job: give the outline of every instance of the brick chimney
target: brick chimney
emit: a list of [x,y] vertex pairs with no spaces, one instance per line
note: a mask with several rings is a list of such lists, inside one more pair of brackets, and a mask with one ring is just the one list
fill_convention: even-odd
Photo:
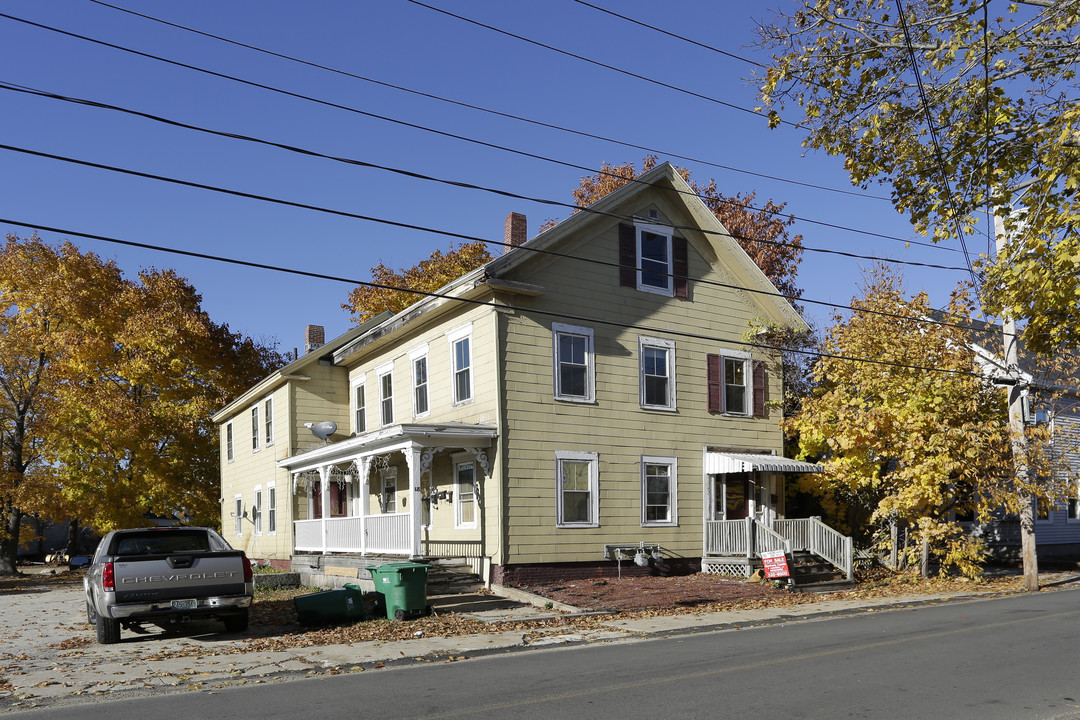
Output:
[[512,212],[506,216],[504,231],[504,242],[507,244],[504,247],[504,253],[508,252],[514,248],[524,244],[527,240],[527,220],[525,215],[520,213]]
[[310,353],[325,344],[325,330],[323,326],[319,325],[307,325],[305,329],[305,353]]

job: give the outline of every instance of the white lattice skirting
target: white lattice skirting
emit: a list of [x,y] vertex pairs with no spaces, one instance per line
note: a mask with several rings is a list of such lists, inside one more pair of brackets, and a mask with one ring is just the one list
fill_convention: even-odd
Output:
[[713,574],[748,578],[752,572],[750,566],[744,563],[733,563],[722,560],[711,560],[707,558],[703,558],[701,562],[701,572],[705,574]]

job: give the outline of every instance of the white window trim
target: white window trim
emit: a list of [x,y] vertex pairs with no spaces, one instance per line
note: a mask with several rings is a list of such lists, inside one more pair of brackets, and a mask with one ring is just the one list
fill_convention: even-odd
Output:
[[[674,294],[673,257],[673,241],[674,229],[669,226],[665,226],[652,223],[635,222],[635,259],[637,264],[636,277],[636,286],[639,291],[648,292],[672,298]],[[666,271],[667,285],[666,289],[643,284],[642,279],[643,272],[642,265],[642,232],[647,232],[666,237],[667,241],[667,267]]]
[[[595,403],[595,346],[594,329],[561,323],[552,322],[553,378],[554,399],[562,401],[584,403]],[[563,394],[560,381],[559,337],[564,334],[582,336],[586,337],[586,387],[584,396],[567,395]]]
[[263,536],[262,517],[263,489],[261,485],[258,485],[253,488],[253,501],[251,507],[251,519],[253,523],[253,534],[256,536]]
[[266,487],[267,518],[266,535],[277,535],[277,522],[276,485],[270,482]]
[[[474,370],[475,366],[475,345],[472,340],[473,332],[473,326],[471,322],[447,332],[446,336],[450,347],[450,377],[452,404],[458,406],[472,403],[475,396]],[[459,371],[456,365],[456,344],[463,340],[468,340],[469,346],[469,364],[466,368],[468,372],[468,398],[458,398],[458,392],[457,375]]]
[[250,408],[249,412],[251,423],[251,449],[253,453],[259,452],[261,448],[261,440],[262,428],[260,416],[260,406],[257,404]]
[[[678,483],[677,458],[661,456],[641,456],[641,523],[643,527],[673,527],[678,525],[678,513],[677,490]],[[669,519],[662,521],[648,521],[647,516],[647,484],[646,469],[647,465],[669,465]]]
[[[366,375],[362,375],[353,379],[350,385],[350,401],[352,430],[356,434],[361,434],[367,432],[367,411],[368,407],[366,401]],[[357,422],[357,413],[360,408],[356,401],[357,395],[357,389],[363,388],[362,396],[364,399],[364,426],[362,430]]]
[[[639,399],[642,408],[647,409],[673,412],[677,410],[676,401],[675,360],[676,347],[674,341],[652,337],[639,336]],[[647,404],[645,396],[645,382],[644,351],[646,347],[661,348],[667,350],[667,402],[663,405]]]
[[384,491],[390,481],[393,480],[393,495],[394,507],[393,511],[387,510],[386,514],[395,514],[400,512],[397,467],[390,467],[379,470],[379,494],[380,512],[382,511],[381,504],[381,498]]
[[273,396],[267,396],[261,401],[263,417],[262,419],[263,435],[263,446],[268,447],[274,445],[275,437]]
[[[731,350],[721,350],[720,355],[720,383],[722,414],[737,417],[751,417],[753,410],[753,370],[751,363],[752,356],[747,352]],[[726,360],[742,361],[744,368],[745,390],[744,401],[745,409],[741,412],[728,410],[726,374]]]
[[[389,362],[376,368],[376,375],[378,379],[379,417],[379,421],[380,427],[386,427],[394,424],[395,409],[394,404],[393,371],[393,363]],[[389,376],[390,380],[390,395],[387,397],[384,393],[384,378]],[[387,420],[384,405],[388,398],[390,401],[390,417],[388,422]]]
[[[455,497],[454,508],[454,515],[455,529],[475,529],[479,526],[477,521],[479,509],[477,498],[476,485],[479,479],[477,475],[478,465],[474,459],[467,455],[454,455],[452,459],[454,471]],[[468,490],[472,497],[471,501],[473,508],[473,520],[469,522],[462,522],[462,489],[464,485],[460,482],[459,469],[464,466],[472,467],[473,474],[473,482]]]
[[243,499],[241,494],[236,494],[234,497],[234,530],[236,537],[242,537],[243,533]]
[[[556,492],[556,524],[558,528],[600,528],[599,517],[598,454],[594,452],[566,451],[556,451],[556,470],[555,474]],[[563,461],[589,462],[589,485],[590,489],[589,508],[590,521],[582,523],[576,522],[563,522],[563,508],[561,470]]]
[[225,453],[228,464],[234,462],[235,458],[235,432],[232,419],[225,424]]
[[[421,418],[426,417],[430,414],[431,406],[430,377],[430,362],[428,362],[428,344],[426,343],[409,352],[410,370],[412,382],[411,387],[411,401],[413,418]],[[427,402],[427,409],[421,412],[417,412],[416,393],[417,391],[416,362],[422,359],[425,361],[425,394]]]

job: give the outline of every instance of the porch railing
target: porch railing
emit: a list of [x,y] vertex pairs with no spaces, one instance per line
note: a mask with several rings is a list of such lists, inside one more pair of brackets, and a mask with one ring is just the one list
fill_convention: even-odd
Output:
[[706,521],[706,554],[720,555],[729,557],[742,556],[749,558],[757,557],[759,553],[780,550],[790,552],[789,542],[780,534],[751,518],[735,520]]
[[301,520],[294,522],[294,546],[297,551],[402,554],[409,555],[411,550],[410,516],[406,514],[387,514],[354,517]]
[[776,519],[770,528],[752,518],[722,521],[705,521],[705,553],[708,555],[755,558],[762,552],[781,550],[789,553],[793,550],[804,550],[814,553],[844,572],[848,580],[852,579],[854,565],[852,539],[827,526],[818,517],[803,519]]

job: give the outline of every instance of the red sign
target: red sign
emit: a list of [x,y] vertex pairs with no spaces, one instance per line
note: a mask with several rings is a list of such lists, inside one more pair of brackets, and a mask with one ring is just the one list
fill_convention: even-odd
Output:
[[761,552],[764,573],[767,579],[788,577],[790,573],[786,555],[784,551]]

